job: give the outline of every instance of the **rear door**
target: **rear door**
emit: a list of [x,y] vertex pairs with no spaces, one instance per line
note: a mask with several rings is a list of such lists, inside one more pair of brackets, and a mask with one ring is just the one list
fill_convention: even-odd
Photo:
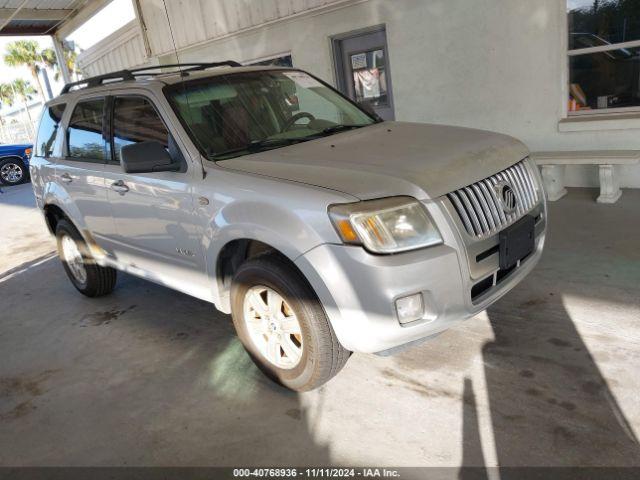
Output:
[[[171,133],[158,108],[148,96],[136,95],[114,95],[111,100],[111,142],[113,154],[105,169],[106,186],[113,216],[114,234],[111,238],[117,258],[132,267],[143,271],[144,276],[161,283],[206,299],[211,293],[205,277],[203,249],[200,243],[203,231],[195,212],[192,191],[192,167],[183,154],[175,135]],[[160,143],[168,150],[174,161],[181,161],[183,165],[182,172],[157,172],[126,174],[120,164],[122,146],[144,141],[155,141]]]
[[56,182],[64,192],[61,196],[67,204],[63,207],[81,229],[88,230],[96,240],[111,229],[112,219],[105,188],[103,172],[109,148],[106,139],[105,124],[106,101],[102,95],[78,100],[68,120],[61,156],[58,160],[55,168]]
[[44,108],[40,120],[33,155],[30,164],[31,179],[39,208],[43,207],[45,188],[50,188],[53,181],[55,185],[55,169],[56,157],[60,156],[59,148],[61,143],[59,134],[60,126],[66,105],[65,103],[49,105]]

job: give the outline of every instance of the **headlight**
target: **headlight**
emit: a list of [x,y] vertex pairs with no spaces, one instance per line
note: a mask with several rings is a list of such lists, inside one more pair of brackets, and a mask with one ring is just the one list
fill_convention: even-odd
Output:
[[32,150],[31,148],[27,148],[26,150],[25,148],[25,155],[28,157],[26,158],[31,158],[32,154]]
[[411,197],[392,197],[384,199],[334,205],[329,208],[329,214],[338,233],[345,243],[362,245],[368,250],[375,253],[394,253],[426,247],[442,243],[442,239],[438,230],[432,221],[423,205]]

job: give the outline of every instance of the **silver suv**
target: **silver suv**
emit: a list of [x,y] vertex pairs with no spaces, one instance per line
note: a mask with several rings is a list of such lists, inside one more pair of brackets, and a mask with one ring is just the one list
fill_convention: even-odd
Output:
[[263,67],[242,67],[232,61],[123,71],[66,85],[61,96],[46,104],[40,124],[31,169],[35,195],[51,232],[57,237],[59,256],[74,287],[91,298],[112,292],[118,269],[213,303],[220,311],[231,314],[238,336],[255,363],[269,376],[292,390],[305,391],[322,385],[342,368],[353,351],[386,354],[434,335],[487,308],[530,273],[541,256],[545,236],[546,208],[540,177],[523,144],[511,137],[474,129],[401,122],[384,122],[317,78],[300,70]]

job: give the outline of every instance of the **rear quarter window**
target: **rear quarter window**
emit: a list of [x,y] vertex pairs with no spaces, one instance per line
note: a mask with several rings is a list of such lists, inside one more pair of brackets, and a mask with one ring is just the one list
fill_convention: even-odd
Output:
[[53,150],[57,136],[59,125],[66,106],[66,104],[57,104],[44,109],[41,119],[36,140],[34,156],[49,158],[53,154]]

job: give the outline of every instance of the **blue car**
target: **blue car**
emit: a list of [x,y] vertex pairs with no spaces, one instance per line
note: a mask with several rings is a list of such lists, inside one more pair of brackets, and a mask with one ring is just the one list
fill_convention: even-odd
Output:
[[21,183],[28,178],[29,167],[29,163],[32,153],[32,144],[20,144],[10,145],[0,144],[0,185],[16,185]]

